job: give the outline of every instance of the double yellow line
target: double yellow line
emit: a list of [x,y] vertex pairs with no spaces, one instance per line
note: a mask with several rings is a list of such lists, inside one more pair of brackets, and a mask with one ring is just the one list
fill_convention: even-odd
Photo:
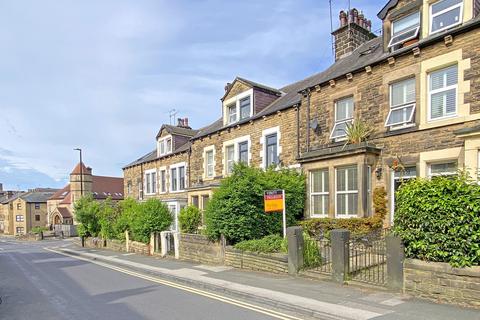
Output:
[[270,316],[277,319],[288,320],[303,320],[300,318],[296,317],[258,306],[234,299],[206,291],[197,289],[155,277],[149,276],[102,262],[92,260],[49,248],[44,248],[45,250],[66,256],[76,259],[85,261],[126,274],[152,282],[181,290],[198,295],[233,305],[246,309]]

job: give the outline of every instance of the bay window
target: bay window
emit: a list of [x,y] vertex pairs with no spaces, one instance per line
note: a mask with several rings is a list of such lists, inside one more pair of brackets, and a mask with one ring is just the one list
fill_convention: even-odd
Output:
[[432,72],[429,75],[429,120],[434,120],[448,117],[455,116],[457,112],[457,94],[458,72],[458,66],[454,65],[449,67]]
[[390,109],[386,121],[385,126],[393,128],[404,127],[413,122],[413,117],[415,109],[415,103],[416,99],[415,94],[415,78],[412,78],[394,83],[390,85]]
[[349,166],[351,167],[336,168],[336,217],[341,218],[356,217],[358,212],[358,173],[357,166]]
[[324,217],[328,216],[329,204],[329,173],[327,168],[323,170],[318,170],[310,172],[310,215],[314,217],[316,216],[320,216]]
[[354,104],[353,97],[344,98],[339,100],[335,103],[335,122],[330,138],[333,139],[338,139],[346,137],[346,131],[347,125],[353,122],[353,116]]

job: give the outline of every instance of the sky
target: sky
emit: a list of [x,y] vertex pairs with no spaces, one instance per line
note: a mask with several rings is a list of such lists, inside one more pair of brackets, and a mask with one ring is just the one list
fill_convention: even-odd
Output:
[[[278,88],[302,79],[325,69],[332,63],[329,10],[328,0],[244,0],[240,1],[202,0],[189,1],[137,0],[6,0],[0,2],[0,182],[8,190],[23,190],[36,187],[63,187],[79,157],[74,148],[82,148],[84,164],[92,167],[95,175],[122,176],[122,167],[155,148],[155,137],[162,124],[170,122],[169,111],[175,108],[178,117],[188,117],[192,128],[199,128],[219,119],[221,112],[221,99],[225,84],[238,76]],[[378,30],[381,25],[376,15],[387,0],[351,0],[351,6],[360,9],[373,23],[373,30]],[[348,0],[333,0],[333,25],[338,28],[338,12],[348,7]]]

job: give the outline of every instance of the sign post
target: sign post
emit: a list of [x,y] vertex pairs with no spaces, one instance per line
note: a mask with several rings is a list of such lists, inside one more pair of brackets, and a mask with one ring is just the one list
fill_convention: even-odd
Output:
[[277,212],[282,212],[283,235],[285,239],[286,236],[286,215],[285,194],[285,190],[270,190],[264,192],[264,204],[266,213]]

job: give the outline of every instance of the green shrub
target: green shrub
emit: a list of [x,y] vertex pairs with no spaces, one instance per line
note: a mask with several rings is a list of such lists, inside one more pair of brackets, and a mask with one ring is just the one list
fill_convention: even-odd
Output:
[[248,240],[242,241],[234,245],[234,249],[235,248],[239,250],[260,253],[276,253],[281,252],[286,253],[287,251],[286,239],[284,239],[278,235],[270,235],[260,239],[252,240]]
[[101,229],[99,222],[99,218],[100,206],[99,202],[95,201],[91,195],[89,195],[81,198],[75,202],[74,207],[74,213],[77,220],[81,226],[78,232],[82,236],[92,236],[97,237]]
[[263,195],[265,190],[278,189],[285,189],[286,201],[287,225],[294,225],[296,220],[302,217],[303,213],[305,194],[305,177],[296,171],[284,169],[276,171],[272,167],[266,171],[241,164],[235,164],[232,175],[222,180],[220,187],[215,191],[212,198],[207,207],[205,214],[206,234],[213,239],[217,239],[223,234],[229,243],[235,243],[245,240],[258,239],[271,234],[282,234],[282,213],[264,213]]
[[374,216],[375,217],[361,218],[352,218],[348,219],[334,218],[314,218],[303,221],[299,223],[309,235],[317,238],[323,235],[324,237],[329,238],[330,236],[330,231],[337,229],[346,229],[350,231],[352,237],[356,237],[366,235],[376,231],[380,231],[383,226],[383,221],[380,217]]
[[460,173],[460,177],[437,177],[430,180],[422,179],[415,179],[402,185],[396,195],[396,207],[394,225],[394,233],[403,239],[407,257],[431,261],[447,262],[456,267],[480,265],[480,186],[470,181],[466,175]]
[[373,192],[373,199],[374,215],[383,219],[386,217],[387,211],[387,193],[384,187],[376,187]]
[[320,250],[317,243],[314,238],[313,238],[306,232],[303,233],[304,241],[303,256],[304,264],[303,268],[312,268],[321,265],[322,259],[321,255]]
[[167,230],[171,225],[173,221],[173,218],[166,204],[157,199],[150,199],[145,202],[140,203],[134,207],[135,211],[129,211],[128,214],[130,215],[127,219],[129,222],[129,230],[132,236],[132,240],[149,244],[151,232],[159,232]]
[[48,230],[48,228],[41,226],[36,226],[31,229],[31,233],[36,234],[41,234],[39,233],[44,232]]
[[198,233],[198,229],[201,224],[201,220],[202,216],[200,211],[197,207],[193,206],[189,206],[182,209],[181,210],[178,218],[180,226],[180,230],[185,233]]

